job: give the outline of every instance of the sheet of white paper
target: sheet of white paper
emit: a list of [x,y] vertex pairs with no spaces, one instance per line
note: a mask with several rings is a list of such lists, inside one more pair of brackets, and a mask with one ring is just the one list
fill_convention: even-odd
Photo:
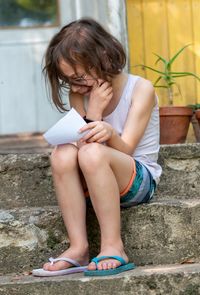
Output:
[[54,125],[46,132],[43,135],[46,141],[52,145],[57,145],[69,143],[77,141],[90,131],[86,131],[82,133],[78,133],[79,129],[83,127],[86,123],[84,120],[77,111],[73,108],[70,111]]

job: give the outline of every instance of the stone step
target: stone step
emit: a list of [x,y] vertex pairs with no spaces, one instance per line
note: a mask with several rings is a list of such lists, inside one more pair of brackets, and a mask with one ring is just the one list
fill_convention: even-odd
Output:
[[50,145],[46,142],[42,134],[43,133],[37,132],[32,133],[28,132],[25,132],[27,133],[23,133],[0,135],[0,154],[21,153],[34,153],[47,151],[52,149]]
[[[0,155],[0,208],[8,209],[18,207],[31,206],[49,206],[57,205],[52,183],[51,171],[49,161],[49,152],[45,153],[27,154],[14,154]],[[181,199],[200,198],[200,144],[179,145],[162,146],[161,149],[159,161],[163,168],[163,174],[157,190],[157,200],[174,198]]]
[[[200,258],[200,200],[169,201],[165,201],[153,202],[149,204],[122,210],[122,234],[125,245],[126,251],[130,259],[138,265],[158,264],[179,263],[191,259],[197,262]],[[7,273],[19,271],[29,271],[33,268],[38,268],[50,257],[56,257],[68,247],[68,242],[58,207],[52,207],[38,208],[25,208],[0,211],[0,259],[3,263],[0,264],[0,273]],[[99,243],[99,232],[97,222],[91,207],[88,211],[87,218],[91,257],[98,255]]]
[[91,295],[95,294],[102,295],[129,295],[127,294],[142,295],[200,295],[200,264],[188,264],[180,265],[164,265],[139,267],[131,271],[114,276],[90,278],[86,277],[82,274],[76,274],[51,278],[40,278],[32,277],[32,275],[18,275],[0,276],[0,295],[25,295],[29,294],[34,295],[61,295],[65,294],[70,295]]
[[163,169],[163,173],[161,177],[161,180],[158,186],[157,193],[159,199],[170,199],[174,197],[182,199],[200,198],[200,144],[198,143],[196,144],[189,144],[165,145],[161,146],[161,151],[159,157],[159,162]]
[[27,206],[34,207],[50,205],[57,205],[56,201],[52,183],[51,171],[49,161],[49,154],[47,153],[43,154],[38,153],[34,154],[16,154],[0,155],[0,208],[8,209],[18,207],[22,207]]

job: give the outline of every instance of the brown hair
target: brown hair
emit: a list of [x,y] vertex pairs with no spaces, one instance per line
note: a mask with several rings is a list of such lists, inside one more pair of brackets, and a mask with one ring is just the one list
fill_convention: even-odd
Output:
[[45,65],[43,71],[47,80],[49,80],[51,89],[52,100],[59,111],[66,111],[61,97],[63,88],[69,88],[69,80],[64,76],[59,67],[59,61],[62,59],[71,65],[76,73],[76,64],[82,65],[86,73],[90,73],[90,69],[94,68],[98,77],[106,80],[110,77],[119,74],[125,65],[126,61],[126,56],[123,48],[119,41],[105,30],[99,23],[90,18],[84,18],[72,22],[62,28],[51,40],[45,55]]

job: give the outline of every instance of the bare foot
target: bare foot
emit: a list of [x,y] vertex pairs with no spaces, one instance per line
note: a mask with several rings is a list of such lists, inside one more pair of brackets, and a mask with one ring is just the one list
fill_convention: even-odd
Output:
[[[101,270],[105,270],[112,269],[116,268],[122,264],[117,260],[115,259],[106,259],[101,261],[100,261],[96,267],[96,264],[93,262],[91,262],[88,266],[88,270],[97,270],[95,269]],[[108,248],[107,250],[101,251],[97,257],[104,256],[118,256],[122,257],[127,263],[129,261],[127,256],[125,252],[123,251],[119,251],[113,248]]]
[[[83,251],[78,250],[73,248],[69,248],[58,257],[59,258],[63,257],[68,258],[70,258],[77,261],[81,266],[84,266],[88,264],[89,258],[88,249]],[[50,263],[45,263],[43,266],[43,270],[54,271],[66,269],[73,266],[69,263],[64,261],[59,261],[52,264],[49,262]]]

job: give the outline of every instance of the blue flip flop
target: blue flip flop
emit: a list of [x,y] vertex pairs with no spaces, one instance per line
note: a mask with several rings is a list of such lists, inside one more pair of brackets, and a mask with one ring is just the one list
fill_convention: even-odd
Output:
[[97,270],[99,269],[93,270],[88,270],[84,271],[84,275],[87,276],[105,276],[118,274],[122,272],[134,269],[137,266],[133,263],[127,263],[122,257],[118,256],[99,256],[101,257],[96,257],[91,260],[92,263],[93,261],[96,265],[101,261],[107,259],[114,259],[120,262],[122,264],[116,268],[112,269],[104,270]]

